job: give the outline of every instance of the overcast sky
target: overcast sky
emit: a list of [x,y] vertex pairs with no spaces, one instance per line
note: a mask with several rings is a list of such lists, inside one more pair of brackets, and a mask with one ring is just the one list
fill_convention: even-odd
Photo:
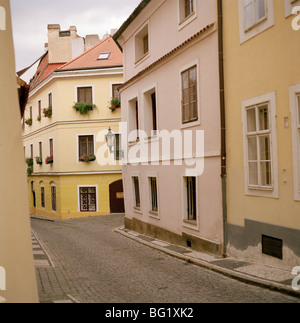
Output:
[[60,24],[62,30],[68,30],[70,26],[76,26],[78,34],[83,37],[89,34],[98,34],[101,39],[104,34],[112,29],[120,27],[142,0],[53,0],[49,1],[45,0],[10,0],[12,19],[16,61],[16,70],[18,71],[30,65],[44,53],[44,45],[47,41],[47,24]]

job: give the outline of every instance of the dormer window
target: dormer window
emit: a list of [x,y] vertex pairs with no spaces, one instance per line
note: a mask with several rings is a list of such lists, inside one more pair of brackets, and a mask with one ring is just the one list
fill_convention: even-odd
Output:
[[107,60],[109,57],[111,53],[109,52],[107,53],[100,53],[98,57],[98,60]]

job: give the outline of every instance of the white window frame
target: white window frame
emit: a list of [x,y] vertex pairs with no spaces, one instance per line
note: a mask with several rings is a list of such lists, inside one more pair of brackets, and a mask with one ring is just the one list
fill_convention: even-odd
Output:
[[246,29],[245,28],[244,6],[244,0],[238,0],[239,8],[239,24],[240,40],[240,44],[241,44],[264,31],[274,25],[274,7],[273,0],[265,0],[266,12],[266,17],[263,18],[255,22],[250,28]]
[[[187,176],[186,174],[182,175],[181,179],[182,195],[182,226],[191,229],[198,231],[199,231],[199,215],[200,217],[199,210],[199,178],[198,174],[192,174],[192,173]],[[186,182],[188,177],[192,177],[194,177],[196,181],[196,220],[189,220],[187,216],[187,202],[188,204],[187,197],[187,187]]]
[[75,135],[77,136],[77,151],[76,155],[77,161],[78,164],[82,164],[83,163],[79,161],[79,158],[82,156],[79,156],[79,137],[92,136],[93,136],[93,140],[94,152],[95,156],[96,154],[96,137],[95,133],[82,133],[84,134],[79,134]]
[[[147,173],[147,177],[148,195],[148,211],[149,217],[156,218],[154,219],[159,219],[159,209],[160,211],[159,202],[159,186],[158,177],[157,173],[149,173],[148,175]],[[155,177],[156,181],[157,197],[157,206],[158,210],[157,211],[153,211],[152,208],[152,196],[151,187],[151,183],[150,179]]]
[[[129,144],[135,143],[139,142],[141,126],[141,113],[140,101],[138,95],[135,95],[127,101],[127,122],[128,136],[128,140]],[[138,115],[139,129],[136,128],[136,114],[134,117],[133,115],[135,112],[135,107],[132,105],[137,103],[138,105]],[[133,131],[136,131],[134,137],[132,134]],[[137,131],[138,130],[139,134],[138,135]]]
[[[151,48],[150,44],[151,44],[150,38],[149,25],[149,21],[148,21],[144,23],[135,34],[133,37],[134,39],[134,57],[135,65],[138,65],[150,56]],[[144,35],[148,35],[148,52],[141,54],[141,51],[137,48],[139,48],[143,46],[143,42],[144,34],[146,29],[147,29],[147,33]]]
[[184,0],[177,0],[178,10],[178,30],[180,30],[197,18],[197,2],[198,1],[194,0],[193,1],[194,12],[192,13],[188,16],[184,18],[183,19],[184,13],[183,15],[182,10],[184,10]]
[[[98,184],[84,185],[79,185],[81,184],[77,185],[77,190],[78,208],[78,212],[81,213],[92,213],[99,212],[99,208],[98,193]],[[80,188],[96,188],[96,211],[92,211],[82,212],[80,209]]]
[[[242,102],[242,112],[243,134],[244,158],[244,170],[245,192],[246,195],[255,196],[260,196],[272,198],[278,198],[278,168],[277,145],[276,116],[276,93],[272,91],[271,93],[265,94],[258,97],[247,100]],[[249,171],[248,154],[247,117],[247,111],[250,107],[260,105],[264,103],[268,103],[269,107],[269,116],[270,128],[269,132],[270,136],[270,150],[272,169],[271,180],[272,178],[272,187],[256,187],[249,185]]]
[[290,108],[291,116],[292,136],[293,158],[294,181],[294,198],[296,201],[300,201],[300,163],[299,159],[300,149],[300,132],[299,121],[300,115],[298,108],[298,96],[300,96],[300,84],[296,84],[298,85],[291,86],[289,89]]
[[[153,139],[157,138],[158,126],[158,102],[157,87],[157,83],[155,83],[150,86],[144,89],[142,99],[143,97],[142,107],[143,105],[143,130],[147,133],[148,137],[144,139],[149,139],[149,138]],[[153,93],[155,93],[156,99],[156,122],[157,130],[153,132],[153,124],[150,125],[150,128],[149,125],[149,118],[152,122],[152,104],[150,108],[146,101],[147,99],[148,98],[145,98]],[[151,109],[150,113],[149,109]]]
[[285,10],[285,16],[286,18],[292,15],[292,11],[294,7],[299,6],[300,6],[300,0],[284,0]]
[[[201,96],[200,87],[200,77],[199,64],[199,60],[197,59],[182,67],[179,71],[179,83],[180,103],[179,101],[180,107],[179,111],[180,115],[180,128],[182,129],[200,125],[201,123],[201,117],[200,110],[201,112],[200,101],[200,94]],[[182,99],[183,101],[182,92],[182,73],[187,70],[193,67],[194,66],[196,66],[197,72],[197,102],[198,120],[186,123],[182,123]]]

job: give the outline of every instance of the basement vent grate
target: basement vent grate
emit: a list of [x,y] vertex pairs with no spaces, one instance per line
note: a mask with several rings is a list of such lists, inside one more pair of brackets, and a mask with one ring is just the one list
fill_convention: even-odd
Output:
[[280,239],[264,235],[262,235],[262,253],[268,255],[282,260],[283,258],[283,241]]

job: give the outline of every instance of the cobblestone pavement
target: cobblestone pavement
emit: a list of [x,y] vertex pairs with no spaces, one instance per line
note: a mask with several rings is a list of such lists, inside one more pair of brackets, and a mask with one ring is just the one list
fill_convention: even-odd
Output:
[[123,225],[123,215],[109,215],[92,218],[62,221],[58,220],[48,220],[32,217],[31,221],[33,246],[40,303],[170,303],[290,303],[300,302],[298,298],[247,284],[169,255],[158,249],[153,249],[114,231]]

